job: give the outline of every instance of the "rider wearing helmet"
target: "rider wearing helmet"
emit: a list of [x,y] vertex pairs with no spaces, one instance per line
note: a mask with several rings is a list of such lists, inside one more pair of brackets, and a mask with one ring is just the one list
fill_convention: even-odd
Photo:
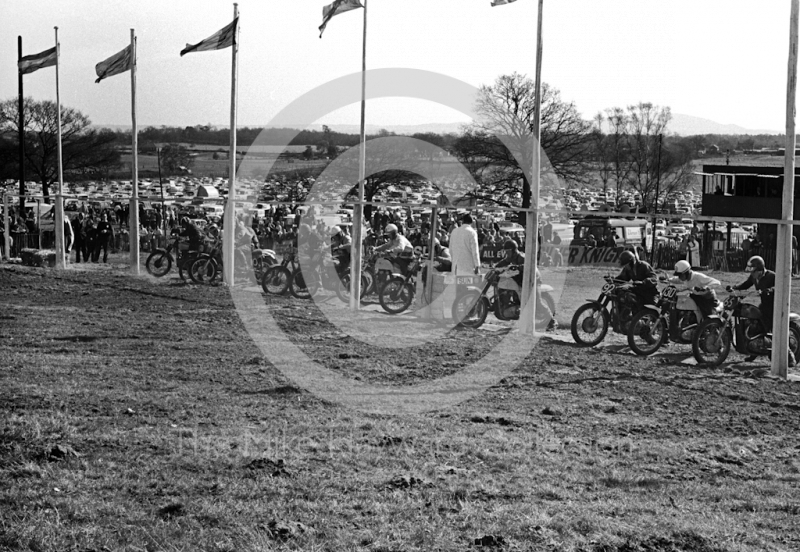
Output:
[[405,274],[411,259],[410,258],[413,252],[413,246],[405,236],[399,233],[398,228],[395,224],[386,224],[385,233],[389,238],[388,242],[375,248],[375,252],[385,252],[396,256],[395,262],[399,265],[403,272]]
[[189,238],[189,249],[195,251],[199,251],[202,241],[202,237],[199,229],[189,218],[185,216],[181,218],[181,231],[178,235]]
[[637,296],[641,304],[655,304],[655,299],[657,295],[657,276],[651,265],[644,261],[639,260],[634,252],[626,250],[620,254],[619,261],[622,270],[617,277],[618,280],[633,282],[633,287],[631,291]]
[[[511,239],[509,239],[504,242],[503,248],[505,253],[505,257],[494,266],[497,268],[514,265],[519,266],[519,274],[512,277],[521,289],[522,285],[523,271],[525,260],[525,255],[519,251],[517,242]],[[549,323],[546,330],[554,330],[557,326],[555,315],[545,303],[541,299],[541,294],[539,288],[541,281],[541,276],[537,266],[535,273],[535,285],[536,309],[549,315]]]
[[694,310],[697,316],[698,323],[703,320],[704,316],[710,315],[712,311],[717,304],[716,294],[712,288],[720,285],[720,281],[697,271],[693,271],[689,262],[685,260],[679,260],[674,267],[675,271],[673,277],[668,280],[684,290],[691,290],[689,297],[694,303]]
[[[761,312],[762,322],[767,332],[772,331],[772,323],[774,307],[774,292],[775,280],[776,274],[772,271],[766,270],[763,258],[759,256],[754,256],[749,259],[745,270],[749,273],[749,278],[744,282],[736,286],[727,286],[727,291],[747,289],[753,287],[760,292],[760,300],[759,309]],[[755,357],[747,357],[750,359],[755,359]]]

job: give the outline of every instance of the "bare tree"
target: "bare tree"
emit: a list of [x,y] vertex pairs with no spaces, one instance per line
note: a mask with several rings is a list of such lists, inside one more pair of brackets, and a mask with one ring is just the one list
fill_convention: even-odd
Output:
[[[532,162],[534,114],[536,96],[534,82],[525,76],[515,73],[498,77],[494,84],[480,88],[476,109],[481,119],[470,126],[456,144],[455,149],[460,159],[470,170],[480,186],[474,196],[501,204],[529,207],[531,203],[530,172]],[[559,90],[542,84],[540,145],[546,156],[542,163],[543,178],[583,181],[587,174],[587,155],[591,140],[590,124],[581,118],[574,104],[562,101]]]
[[[119,166],[120,156],[114,145],[117,136],[112,132],[90,128],[91,122],[87,116],[75,109],[61,106],[61,124],[62,160],[65,177],[71,174],[82,176],[104,174],[111,168]],[[36,101],[31,98],[25,98],[23,127],[25,143],[25,165],[41,182],[45,201],[49,203],[49,189],[51,184],[58,179],[58,141],[57,104],[51,101]],[[0,134],[19,137],[19,120],[18,103],[15,98],[0,103]]]
[[641,194],[643,205],[648,212],[654,212],[663,202],[662,198],[673,192],[686,189],[693,179],[691,159],[691,152],[674,145],[665,148],[663,138],[671,116],[670,108],[656,106],[650,103],[640,103],[627,108],[628,123],[627,141],[628,145],[628,170],[626,181],[630,187]]

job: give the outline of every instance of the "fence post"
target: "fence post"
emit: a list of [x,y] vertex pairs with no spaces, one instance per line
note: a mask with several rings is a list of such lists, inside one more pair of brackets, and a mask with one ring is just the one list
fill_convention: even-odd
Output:
[[3,253],[4,259],[8,261],[11,257],[10,256],[10,242],[11,238],[10,233],[10,215],[9,210],[8,195],[4,193],[3,198],[4,227],[4,246]]

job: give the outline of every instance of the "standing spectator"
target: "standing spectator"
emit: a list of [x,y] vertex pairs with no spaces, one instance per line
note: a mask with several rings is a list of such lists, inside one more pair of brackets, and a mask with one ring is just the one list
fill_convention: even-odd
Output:
[[84,222],[84,258],[85,262],[94,261],[92,262],[97,262],[94,255],[96,240],[96,227],[94,219],[92,215],[89,215]]
[[452,268],[456,275],[464,275],[477,274],[480,266],[480,261],[478,239],[477,233],[473,226],[473,220],[471,214],[466,214],[462,219],[462,225],[454,229],[450,235],[449,243],[449,247],[452,259]]
[[86,231],[84,227],[84,214],[80,212],[71,222],[74,238],[73,244],[76,254],[75,262],[80,264],[82,253],[84,258],[84,262],[88,262],[89,259],[86,255]]
[[562,243],[562,241],[557,231],[553,231],[552,242],[553,245],[558,246]]
[[687,258],[692,268],[699,267],[700,265],[700,246],[693,235],[690,235],[687,241]]
[[69,218],[65,213],[63,222],[64,228],[64,246],[65,256],[68,260],[70,252],[75,240],[72,226]]
[[95,248],[93,258],[93,262],[98,262],[101,248],[103,251],[103,263],[107,263],[109,243],[113,241],[113,228],[111,224],[108,220],[108,216],[105,212],[101,215],[101,219],[96,228],[95,235]]
[[797,277],[798,273],[798,242],[797,238],[793,233],[792,238],[792,275]]

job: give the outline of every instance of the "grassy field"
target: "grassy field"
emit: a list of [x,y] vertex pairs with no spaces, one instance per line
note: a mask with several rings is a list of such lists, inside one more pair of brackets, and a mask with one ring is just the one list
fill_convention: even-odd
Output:
[[[737,361],[715,371],[680,364],[690,353],[675,344],[656,358],[638,358],[615,347],[582,349],[570,344],[567,329],[542,340],[513,373],[461,403],[416,415],[373,414],[314,396],[278,371],[247,334],[225,287],[186,286],[176,279],[131,278],[120,265],[86,267],[62,273],[0,264],[0,505],[0,550],[361,550],[370,551],[487,549],[561,551],[751,551],[800,549],[797,527],[800,514],[800,389],[796,384],[740,375]],[[252,301],[265,305],[287,337],[317,362],[356,381],[378,382],[390,388],[425,382],[458,371],[490,349],[509,331],[500,324],[482,331],[452,331],[432,343],[409,349],[366,346],[339,332],[311,302],[252,293]],[[562,282],[558,321],[566,325],[576,306],[598,294],[604,269],[545,271],[545,281]],[[721,274],[722,283],[740,282],[743,274]]]

